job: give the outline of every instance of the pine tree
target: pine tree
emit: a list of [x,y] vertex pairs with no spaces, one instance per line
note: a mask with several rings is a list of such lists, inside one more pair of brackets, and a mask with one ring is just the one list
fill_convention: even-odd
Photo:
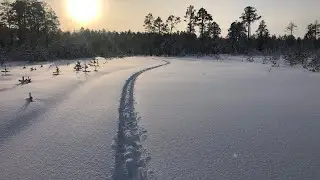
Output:
[[248,35],[248,39],[250,39],[251,31],[251,24],[255,22],[257,20],[262,19],[260,18],[262,17],[257,14],[257,10],[253,7],[249,6],[244,9],[244,13],[242,13],[241,17],[240,17],[245,25],[247,26],[248,30],[247,29]]
[[13,17],[12,8],[11,4],[9,0],[4,0],[4,1],[0,3],[0,29],[1,27],[0,39],[2,39],[4,44],[7,45],[11,46],[13,43],[13,25],[14,21]]
[[146,31],[147,32],[151,33],[155,32],[154,21],[155,21],[153,16],[152,13],[149,13],[146,17],[145,15],[144,25],[143,25]]
[[314,21],[316,22],[313,24],[312,23],[308,25],[307,30],[307,34],[306,32],[305,38],[309,39],[313,39],[315,40],[319,38],[320,28],[320,23],[319,25],[318,21]]
[[297,24],[296,26],[293,22],[290,22],[288,26],[286,28],[287,31],[289,31],[291,36],[293,36],[293,33],[296,28],[297,28]]
[[187,22],[187,33],[192,34],[196,33],[195,32],[195,26],[197,25],[196,10],[194,7],[195,6],[190,5],[187,9],[186,13],[184,17],[186,19],[183,21]]
[[176,27],[181,21],[180,17],[177,17],[173,15],[170,15],[166,21],[166,26],[168,27],[170,35],[171,33],[172,35],[173,29],[177,28]]
[[200,32],[200,37],[203,38],[204,38],[206,32],[206,28],[207,28],[209,22],[213,20],[212,17],[212,15],[208,13],[206,9],[202,8],[200,10],[199,8],[199,12],[198,10],[196,21],[197,19],[197,25],[199,26]]
[[168,32],[168,28],[167,23],[166,25],[160,17],[158,17],[158,18],[154,20],[154,25],[155,31],[159,34],[167,33]]
[[227,37],[232,48],[232,51],[238,53],[241,51],[242,42],[246,37],[246,29],[243,23],[235,21],[236,22],[233,22],[228,30],[228,35]]
[[264,49],[265,44],[266,44],[269,37],[269,32],[267,28],[267,25],[266,25],[264,20],[262,20],[259,25],[258,29],[256,30],[258,42],[258,50],[260,50],[260,51]]
[[207,28],[207,30],[208,36],[214,39],[216,39],[220,36],[221,32],[220,26],[215,22],[213,21],[211,22],[209,22]]

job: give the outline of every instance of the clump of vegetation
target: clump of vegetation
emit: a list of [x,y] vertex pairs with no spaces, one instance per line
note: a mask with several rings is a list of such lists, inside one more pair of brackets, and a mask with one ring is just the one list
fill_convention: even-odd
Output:
[[0,72],[8,73],[6,72],[10,72],[8,68],[6,67],[8,66],[4,66],[4,69]]
[[272,67],[279,67],[280,65],[280,56],[281,55],[274,53],[270,59],[271,63],[272,63]]
[[58,66],[56,66],[56,70],[57,71],[53,72],[53,75],[57,76],[60,75],[60,71],[61,72]]
[[88,71],[88,69],[89,68],[87,64],[85,64],[83,68],[84,68],[84,71],[82,71],[86,73],[91,71]]
[[33,98],[30,92],[29,93],[29,98],[28,96],[27,101],[32,102],[33,102]]
[[267,64],[267,62],[271,59],[267,56],[263,56],[263,64]]
[[300,49],[298,50],[292,50],[288,52],[283,56],[286,63],[287,63],[291,66],[297,65],[298,64],[302,64],[304,68],[305,67],[306,67],[307,62],[309,57],[309,54],[305,51]]
[[37,70],[36,67],[32,67],[31,66],[30,71],[36,71]]
[[9,74],[6,74],[10,72],[8,68],[6,67],[8,66],[4,66],[4,69],[0,72],[4,73],[2,74],[6,76],[7,75]]
[[79,61],[77,61],[74,67],[75,71],[78,72],[81,70],[82,70],[81,62]]
[[246,60],[249,62],[254,62],[254,60],[253,56],[248,56]]
[[320,53],[318,53],[315,55],[316,56],[312,58],[309,64],[310,68],[311,67],[310,71],[317,72],[319,72],[320,70]]
[[23,75],[21,80],[17,80],[21,83],[19,84],[26,84],[31,83],[31,78],[29,77],[25,78]]

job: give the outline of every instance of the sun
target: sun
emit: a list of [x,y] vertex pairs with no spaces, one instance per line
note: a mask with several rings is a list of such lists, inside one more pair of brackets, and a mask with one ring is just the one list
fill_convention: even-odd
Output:
[[67,0],[67,6],[68,12],[71,18],[83,24],[93,20],[98,17],[99,11],[99,0]]

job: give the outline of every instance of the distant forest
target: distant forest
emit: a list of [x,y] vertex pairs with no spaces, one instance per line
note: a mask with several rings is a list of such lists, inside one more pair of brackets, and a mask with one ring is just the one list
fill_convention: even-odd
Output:
[[[155,16],[151,13],[146,15],[141,21],[145,29],[145,32],[111,32],[104,30],[91,30],[82,28],[78,31],[72,32],[65,32],[60,29],[59,19],[49,5],[42,1],[38,0],[19,0],[13,1],[3,0],[0,6],[0,56],[1,62],[16,60],[41,61],[60,59],[69,59],[99,56],[104,57],[140,55],[163,56],[175,56],[221,54],[264,55],[273,55],[275,54],[291,56],[296,55],[306,58],[315,54],[320,47],[320,24],[316,21],[305,27],[298,27],[307,29],[304,38],[296,38],[294,34],[297,27],[293,22],[289,22],[286,30],[287,35],[281,36],[271,35],[268,29],[267,24],[256,8],[249,6],[245,8],[242,14],[239,14],[239,18],[231,24],[226,37],[221,37],[221,30],[218,24],[214,21],[214,17],[204,8],[197,9],[191,5],[186,8],[186,13],[181,17],[170,14],[166,20]],[[177,31],[176,26],[183,21],[187,24],[184,31]],[[259,23],[258,29],[254,30],[250,29],[253,23]]]

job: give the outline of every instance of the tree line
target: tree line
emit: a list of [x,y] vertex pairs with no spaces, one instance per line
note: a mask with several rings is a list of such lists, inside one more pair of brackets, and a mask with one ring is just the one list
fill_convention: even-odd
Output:
[[[37,0],[3,0],[0,5],[0,54],[2,61],[9,60],[19,60],[38,61],[51,60],[65,58],[75,58],[99,56],[105,57],[137,55],[174,56],[195,55],[222,54],[286,54],[293,52],[301,52],[301,54],[315,52],[320,48],[320,24],[316,21],[308,26],[306,34],[304,38],[297,38],[293,35],[297,27],[293,22],[288,23],[286,30],[289,34],[282,36],[271,35],[268,29],[267,24],[259,14],[256,8],[250,6],[246,7],[238,19],[231,23],[226,37],[221,37],[221,28],[212,15],[204,8],[197,9],[191,5],[186,8],[185,16],[181,17],[170,15],[164,20],[160,17],[156,17],[151,13],[147,14],[143,22],[144,32],[112,32],[104,30],[92,30],[81,28],[80,30],[72,32],[61,30],[59,20],[57,16],[50,6],[43,1]],[[177,26],[184,21],[186,24],[185,30],[179,31]],[[259,20],[259,27],[253,32],[251,26]]]
[[[181,22],[180,17],[176,17],[171,14],[165,22],[159,17],[154,17],[152,13],[150,13],[145,17],[144,26],[147,34],[158,41],[154,41],[156,52],[160,49],[165,49],[166,45],[169,44],[173,45],[179,44],[179,40],[184,39],[188,41],[183,43],[183,48],[180,48],[179,51],[167,52],[165,50],[161,51],[162,53],[170,55],[189,54],[210,54],[221,53],[244,54],[257,54],[284,53],[298,49],[303,49],[311,51],[317,51],[320,47],[320,42],[319,38],[320,30],[320,26],[318,22],[312,23],[307,27],[307,31],[304,38],[297,38],[293,35],[297,27],[293,22],[288,23],[286,30],[289,34],[282,36],[271,35],[269,31],[266,23],[258,13],[256,8],[250,6],[246,7],[238,19],[231,23],[226,37],[221,37],[221,30],[218,23],[214,21],[214,17],[203,8],[196,10],[194,6],[190,5],[187,9],[183,20],[187,23],[186,31],[177,31],[173,33],[172,29],[174,29]],[[255,33],[252,33],[251,25],[260,20],[261,20]]]

